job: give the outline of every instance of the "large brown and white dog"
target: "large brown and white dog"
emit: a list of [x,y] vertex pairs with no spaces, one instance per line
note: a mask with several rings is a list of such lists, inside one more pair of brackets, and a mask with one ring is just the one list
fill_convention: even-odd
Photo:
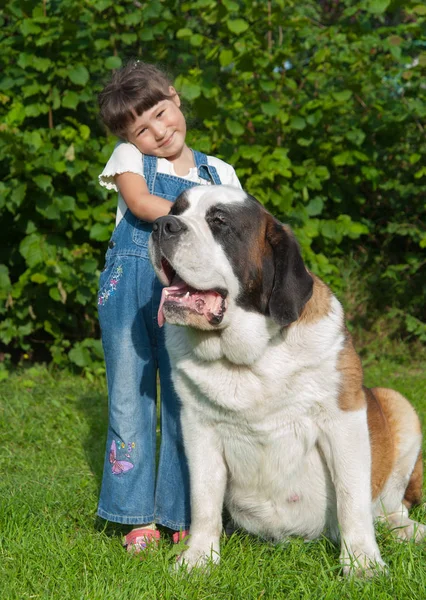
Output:
[[165,287],[159,313],[160,324],[167,320],[166,340],[172,364],[174,384],[182,402],[182,425],[191,478],[192,525],[188,547],[180,559],[190,567],[211,560],[218,562],[224,501],[236,525],[275,542],[294,534],[309,540],[324,534],[341,541],[341,562],[345,572],[370,572],[384,566],[375,538],[373,520],[381,517],[400,538],[421,540],[426,534],[426,527],[409,519],[407,509],[421,500],[422,486],[421,431],[418,417],[409,402],[397,392],[386,388],[365,389],[362,368],[345,325],[342,306],[327,286],[305,268],[297,243],[290,229],[273,218],[257,200],[237,188],[215,186],[192,188],[177,199],[169,215],[156,220],[150,242],[151,261]]

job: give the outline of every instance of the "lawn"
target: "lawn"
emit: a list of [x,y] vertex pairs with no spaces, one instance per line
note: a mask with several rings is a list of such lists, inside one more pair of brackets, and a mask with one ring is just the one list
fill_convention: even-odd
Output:
[[[121,546],[122,529],[104,523],[95,516],[103,459],[107,415],[106,394],[103,382],[91,383],[76,376],[54,373],[40,366],[11,376],[0,384],[0,529],[0,598],[10,600],[36,599],[89,600],[196,599],[228,600],[237,599],[364,599],[420,600],[426,598],[426,544],[397,543],[386,529],[378,528],[378,542],[391,574],[370,581],[348,580],[341,576],[338,560],[338,549],[324,538],[308,544],[299,539],[275,547],[258,539],[239,533],[222,542],[222,563],[207,576],[200,573],[173,573],[176,549],[165,536],[158,551],[150,554],[143,560],[127,555]],[[390,359],[371,362],[366,370],[366,383],[391,385],[409,397],[422,417],[426,412],[426,376],[420,362],[414,356],[412,361],[404,363]],[[419,521],[426,522],[425,507],[419,507],[412,512]]]

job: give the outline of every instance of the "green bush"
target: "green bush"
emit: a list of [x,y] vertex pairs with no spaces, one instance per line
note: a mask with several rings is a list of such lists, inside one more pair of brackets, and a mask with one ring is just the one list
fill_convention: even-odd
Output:
[[379,314],[391,309],[408,333],[426,340],[424,318],[426,227],[426,144],[424,121],[426,114],[426,8],[421,3],[384,0],[276,1],[217,0],[153,0],[143,3],[132,0],[45,0],[36,4],[26,0],[10,0],[1,11],[0,74],[0,210],[4,234],[0,260],[0,338],[4,350],[19,359],[24,353],[34,359],[51,359],[61,365],[67,360],[90,372],[100,364],[101,354],[96,311],[97,281],[106,245],[115,221],[116,196],[101,189],[96,181],[115,143],[98,121],[96,96],[114,69],[133,56],[162,65],[174,76],[176,85],[187,105],[190,145],[234,164],[244,187],[296,231],[309,266],[339,291],[342,287],[338,262],[350,253],[359,253],[371,273],[371,307]]

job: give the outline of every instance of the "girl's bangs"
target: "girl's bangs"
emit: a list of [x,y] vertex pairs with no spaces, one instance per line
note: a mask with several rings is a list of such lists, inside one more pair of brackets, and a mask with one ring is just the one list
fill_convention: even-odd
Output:
[[135,113],[139,116],[144,112],[152,108],[157,104],[162,101],[171,99],[172,96],[164,93],[164,91],[160,89],[152,89],[148,91],[145,91],[143,96],[135,101],[132,107],[132,116],[134,121],[133,113]]

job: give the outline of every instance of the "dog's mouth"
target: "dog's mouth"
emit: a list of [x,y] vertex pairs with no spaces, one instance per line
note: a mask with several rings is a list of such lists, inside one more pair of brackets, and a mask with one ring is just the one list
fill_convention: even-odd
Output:
[[213,326],[218,325],[222,322],[227,306],[226,298],[227,294],[226,290],[218,289],[200,290],[193,287],[186,283],[179,275],[168,261],[164,257],[160,260],[163,273],[169,284],[168,286],[163,288],[158,314],[158,323],[161,328],[167,319],[168,312],[172,313],[178,308],[205,317],[209,324]]

